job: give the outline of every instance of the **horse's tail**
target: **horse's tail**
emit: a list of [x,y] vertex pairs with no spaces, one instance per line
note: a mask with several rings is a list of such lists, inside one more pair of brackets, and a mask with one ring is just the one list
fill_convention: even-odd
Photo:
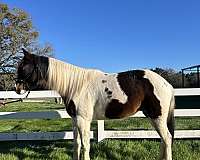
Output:
[[174,115],[175,103],[174,90],[171,98],[170,106],[168,114],[167,125],[169,131],[172,137],[172,142],[174,138],[174,134],[175,122]]

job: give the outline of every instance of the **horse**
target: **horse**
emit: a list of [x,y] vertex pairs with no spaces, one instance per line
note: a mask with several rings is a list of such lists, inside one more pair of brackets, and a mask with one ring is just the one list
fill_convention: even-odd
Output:
[[166,80],[156,73],[147,69],[141,69],[109,74],[99,70],[82,68],[50,57],[40,56],[31,53],[24,49],[23,50],[24,55],[18,66],[16,76],[16,93],[21,94],[27,91],[38,89],[48,89],[55,90],[59,93],[63,100],[66,108],[67,113],[71,116],[73,126],[74,146],[73,159],[78,160],[82,157],[86,160],[90,159],[89,153],[90,149],[90,127],[92,120],[115,119],[124,118],[133,115],[138,111],[142,111],[144,114],[150,121],[161,138],[160,153],[160,160],[172,160],[172,143],[174,135],[174,110],[175,106],[174,93],[174,89]]

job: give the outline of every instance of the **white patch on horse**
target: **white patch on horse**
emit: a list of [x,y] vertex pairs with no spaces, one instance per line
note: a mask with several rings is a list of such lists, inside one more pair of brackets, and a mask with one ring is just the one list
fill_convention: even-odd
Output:
[[[112,74],[106,77],[107,83],[105,83],[105,85],[111,92],[112,90],[112,99],[116,99],[123,104],[125,104],[126,103],[128,98],[126,94],[124,92],[120,87],[119,83],[117,79],[117,74]],[[102,91],[103,92],[105,92],[104,88]]]
[[166,107],[164,106],[169,106],[170,104],[171,98],[172,98],[171,96],[174,91],[173,88],[165,79],[154,72],[149,70],[143,70],[145,71],[145,75],[144,78],[147,78],[151,83],[154,87],[154,93],[157,98],[160,102],[161,108],[161,112],[162,116],[164,114],[168,114],[169,108],[170,107]]
[[112,74],[108,75],[102,75],[96,79],[93,85],[91,85],[91,87],[90,91],[92,92],[91,94],[97,93],[91,97],[93,97],[95,96],[96,101],[94,105],[93,118],[94,119],[105,119],[105,112],[107,105],[113,100],[111,99],[116,99],[123,104],[127,102],[128,98],[126,94],[124,92],[120,87],[117,78],[117,74]]

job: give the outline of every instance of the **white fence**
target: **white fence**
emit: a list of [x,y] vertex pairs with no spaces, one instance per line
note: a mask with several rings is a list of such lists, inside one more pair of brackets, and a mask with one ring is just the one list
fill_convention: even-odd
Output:
[[[67,132],[44,132],[22,133],[0,133],[0,141],[23,140],[48,140],[69,139],[73,139],[72,130]],[[104,125],[104,121],[99,119],[98,124],[98,135],[97,139],[100,141],[106,138],[159,138],[157,132],[150,130],[128,131],[121,131],[105,130]],[[54,110],[56,111],[42,112],[0,112],[0,120],[5,119],[49,119],[66,118],[70,118],[66,111],[62,110]],[[175,138],[200,138],[200,130],[175,130]],[[52,91],[33,91],[29,94],[28,98],[56,98],[61,97],[56,92]],[[175,109],[175,117],[193,117],[200,116],[200,109]],[[194,88],[192,89],[175,89],[175,96],[183,96],[200,95],[200,88]],[[5,92],[7,91],[0,91],[0,98],[23,98],[27,95],[18,95],[13,91]],[[141,113],[143,112],[139,112],[132,117],[146,117]],[[91,132],[91,138],[94,138],[92,130]]]

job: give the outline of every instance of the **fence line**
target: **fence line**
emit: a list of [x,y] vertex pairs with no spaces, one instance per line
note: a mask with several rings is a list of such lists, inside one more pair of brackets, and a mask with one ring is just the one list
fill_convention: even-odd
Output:
[[[44,132],[22,133],[0,133],[0,141],[23,140],[48,140],[69,139],[73,139],[73,134],[71,130],[66,132]],[[119,131],[105,130],[104,125],[104,121],[99,119],[98,123],[98,135],[97,139],[100,141],[106,138],[159,138],[157,132],[150,130],[123,131]],[[66,111],[62,110],[55,110],[57,111],[41,112],[0,112],[0,120],[5,119],[51,119],[66,118],[70,118]],[[58,93],[54,91],[33,91],[29,94],[28,98],[56,98],[60,97]],[[176,130],[175,133],[175,138],[200,138],[200,130]],[[200,116],[200,109],[175,109],[175,117],[193,117]],[[200,95],[200,88],[191,88],[189,89],[175,89],[175,96],[183,96]],[[0,91],[0,98],[8,99],[9,98],[24,98],[27,94],[22,95],[18,95],[13,91]],[[138,112],[138,113],[130,117],[145,117],[142,112]],[[94,138],[93,130],[90,134],[90,138]]]
[[200,88],[182,88],[178,89],[175,89],[175,96],[197,96],[198,95],[199,97],[200,93]]
[[[115,131],[109,130],[105,130],[104,125],[104,120],[98,120],[98,139],[97,137],[98,142],[99,142],[106,138],[128,138],[142,139],[146,138],[150,139],[151,138],[160,138],[157,132],[153,130],[149,130],[123,131],[113,130]],[[200,138],[200,130],[176,130],[175,133],[174,138],[178,139],[182,139],[187,138],[187,139],[191,138],[195,139],[196,138]],[[200,109],[176,109],[175,112],[175,117],[200,117]],[[142,112],[138,112],[140,113],[130,117],[145,117]]]
[[[0,120],[11,119],[52,119],[67,118],[71,118],[65,110],[54,110],[56,111],[51,111],[33,112],[0,112]],[[175,117],[196,117],[200,116],[200,109],[175,109]],[[145,117],[141,110],[134,115],[129,117]]]
[[[29,99],[36,98],[59,98],[60,96],[56,91],[48,90],[44,90],[40,91],[31,91],[29,95],[28,96]],[[191,96],[200,95],[200,88],[182,88],[178,89],[175,89],[175,96]],[[14,99],[27,97],[26,96],[27,93],[20,95],[15,93],[17,92],[13,91],[0,91],[0,98],[2,99],[6,99],[12,98]]]
[[[73,139],[73,132],[71,131],[68,131],[64,132],[40,132],[24,133],[0,133],[0,141],[8,141],[25,140],[54,140],[69,139]],[[91,131],[90,133],[90,137],[92,140],[94,133],[93,135],[93,131]]]
[[[71,130],[67,132],[44,132],[22,133],[0,133],[0,141],[22,140],[48,140],[69,139],[73,139],[73,135]],[[106,131],[104,128],[104,120],[98,120],[98,136],[97,138],[98,142],[106,138],[159,138],[157,132],[153,131],[142,130],[136,131],[109,131],[111,130]],[[65,111],[55,110],[57,111],[36,112],[0,112],[0,120],[7,119],[53,119],[66,118],[70,118],[66,111]],[[200,138],[200,130],[181,130],[179,131],[175,131],[175,138]],[[175,111],[175,116],[178,117],[195,117],[200,116],[200,109],[178,109],[176,110]],[[139,112],[133,116],[131,116],[132,118],[137,117],[145,117],[141,111]],[[91,138],[94,138],[93,133],[93,131],[91,131]]]

